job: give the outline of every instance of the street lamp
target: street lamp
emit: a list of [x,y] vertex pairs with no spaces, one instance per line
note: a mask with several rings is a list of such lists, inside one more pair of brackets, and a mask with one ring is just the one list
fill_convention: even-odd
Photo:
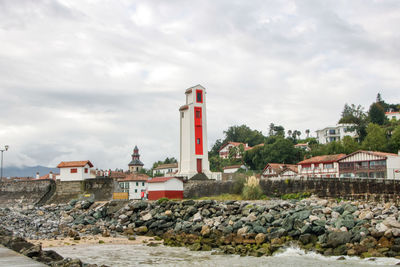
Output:
[[1,172],[0,176],[2,180],[3,176],[3,152],[8,150],[9,147],[10,146],[6,145],[5,144],[4,149],[0,149],[1,153],[1,163],[0,174]]

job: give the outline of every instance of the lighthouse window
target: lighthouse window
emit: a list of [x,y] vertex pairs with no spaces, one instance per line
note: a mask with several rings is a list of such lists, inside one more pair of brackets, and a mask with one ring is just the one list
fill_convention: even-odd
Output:
[[197,144],[200,144],[200,138],[197,138],[197,142],[196,140]]
[[202,103],[203,102],[202,99],[202,91],[201,90],[197,90],[196,93],[196,100],[198,103]]
[[201,118],[201,114],[200,110],[196,110],[196,118]]

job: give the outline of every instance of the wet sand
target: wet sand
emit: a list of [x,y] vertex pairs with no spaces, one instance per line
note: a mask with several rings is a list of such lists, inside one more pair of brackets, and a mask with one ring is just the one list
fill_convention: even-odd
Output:
[[134,240],[129,240],[128,237],[123,236],[115,237],[104,237],[100,235],[93,236],[82,236],[80,240],[75,240],[71,237],[62,238],[58,239],[32,240],[27,240],[36,245],[41,244],[43,249],[47,248],[68,246],[85,245],[114,244],[112,245],[121,244],[127,244],[132,245],[154,243],[162,243],[162,241],[156,241],[153,237],[141,236],[136,236]]

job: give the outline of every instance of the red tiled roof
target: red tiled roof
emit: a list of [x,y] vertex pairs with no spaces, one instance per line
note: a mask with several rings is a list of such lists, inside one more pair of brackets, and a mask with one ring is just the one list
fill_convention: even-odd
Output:
[[157,178],[152,178],[152,179],[147,182],[149,183],[162,183],[174,178],[177,179],[174,177],[155,177]]
[[220,151],[225,147],[230,144],[236,147],[240,146],[238,145],[243,145],[245,150],[253,149],[251,148],[253,147],[249,147],[247,146],[246,148],[246,144],[239,142],[232,142],[230,141],[226,143],[221,146],[219,150]]
[[174,168],[178,168],[178,163],[173,163],[169,164],[162,164],[158,166],[155,168],[153,169],[156,170],[163,169]]
[[87,164],[91,167],[93,167],[93,164],[88,160],[84,161],[72,161],[64,162],[64,161],[58,164],[57,167],[58,168],[75,167],[83,167]]
[[398,112],[394,111],[390,111],[392,112],[385,112],[385,114],[399,114],[400,112],[396,111]]
[[336,154],[332,155],[325,155],[313,157],[302,161],[297,164],[299,165],[303,164],[322,163],[326,163],[335,162],[346,156],[346,154]]
[[149,176],[145,174],[126,174],[126,176],[122,179],[118,179],[119,182],[126,181],[145,181],[147,182],[149,178]]
[[184,105],[180,107],[179,110],[180,111],[188,109],[190,107],[188,105]]
[[269,166],[278,174],[282,171],[286,169],[291,169],[293,171],[297,172],[297,165],[293,164],[289,164],[273,163],[268,163],[264,169],[263,168],[263,173],[268,167]]
[[222,169],[230,169],[239,168],[243,165],[232,165],[230,166],[226,166]]
[[[39,180],[50,179],[50,174],[45,174],[47,175],[44,175],[37,179]],[[51,179],[56,180],[56,175],[60,175],[57,173],[53,173],[53,178]]]
[[127,174],[123,172],[115,171],[111,171],[109,177],[112,178],[116,179],[121,178],[125,178]]

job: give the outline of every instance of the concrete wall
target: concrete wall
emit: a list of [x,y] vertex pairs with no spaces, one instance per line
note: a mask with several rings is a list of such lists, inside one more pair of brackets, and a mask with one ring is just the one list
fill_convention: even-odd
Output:
[[[320,197],[328,197],[348,199],[359,199],[383,201],[393,200],[400,203],[400,180],[369,179],[343,178],[316,178],[314,179],[291,179],[261,180],[260,185],[267,196],[276,197],[289,193],[306,192],[314,193]],[[216,195],[226,193],[231,193],[233,188],[233,181],[190,181],[184,184],[184,198],[191,198]]]
[[52,191],[52,187],[54,187],[54,180],[34,180],[32,181],[6,181],[0,182],[0,206],[4,207],[11,206],[18,204],[29,205],[33,205],[37,203],[42,199],[48,195]]

